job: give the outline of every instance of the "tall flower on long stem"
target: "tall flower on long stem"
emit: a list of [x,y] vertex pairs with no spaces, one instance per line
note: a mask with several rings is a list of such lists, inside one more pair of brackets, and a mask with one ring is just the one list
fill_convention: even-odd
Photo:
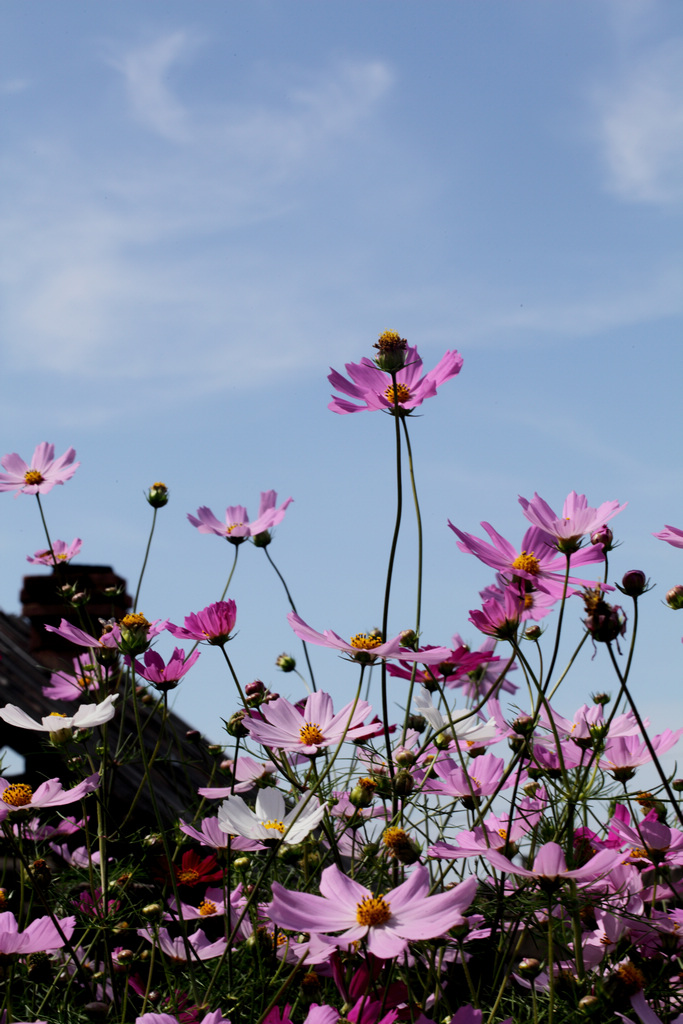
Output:
[[7,473],[0,473],[0,491],[16,491],[17,496],[21,493],[33,495],[48,493],[55,485],[61,485],[71,478],[80,464],[79,462],[74,463],[76,453],[74,448],[69,448],[59,459],[54,459],[54,445],[44,442],[35,447],[30,466],[16,453],[6,454],[0,462]]

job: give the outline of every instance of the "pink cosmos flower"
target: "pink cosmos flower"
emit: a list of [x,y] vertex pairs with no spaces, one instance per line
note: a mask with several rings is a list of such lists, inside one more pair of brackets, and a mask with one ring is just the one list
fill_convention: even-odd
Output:
[[49,549],[45,550],[36,551],[33,557],[27,555],[27,561],[33,564],[38,564],[52,567],[57,563],[69,563],[80,551],[82,546],[82,542],[80,538],[75,538],[70,545],[61,540],[55,540],[52,544],[52,549],[55,559]]
[[89,654],[85,653],[73,659],[74,675],[62,671],[50,674],[50,684],[42,688],[43,695],[51,699],[70,702],[82,698],[85,693],[93,693],[99,690],[100,681],[93,665]]
[[572,491],[564,501],[562,516],[557,516],[547,503],[536,492],[531,502],[520,496],[518,500],[526,517],[531,523],[555,538],[558,550],[567,553],[577,550],[583,537],[591,534],[625,508],[626,504],[621,505],[616,501],[605,502],[596,509],[588,506],[586,496]]
[[156,652],[152,650],[146,651],[144,655],[144,667],[138,660],[134,662],[136,672],[143,678],[154,685],[160,692],[165,692],[176,687],[179,681],[189,670],[197,660],[201,652],[196,651],[188,656],[181,648],[175,648],[169,661],[165,663],[162,657]]
[[214,603],[208,606],[197,613],[193,613],[185,618],[183,627],[169,623],[168,630],[177,638],[203,641],[213,645],[222,646],[231,639],[230,635],[234,627],[236,619],[236,605],[233,599]]
[[516,637],[517,631],[522,618],[525,606],[525,598],[515,586],[509,586],[489,597],[485,600],[481,609],[470,610],[469,621],[478,629],[487,636],[497,639],[512,639]]
[[[152,944],[156,943],[163,952],[172,959],[178,961],[187,961],[187,955],[185,945],[182,936],[171,939],[167,928],[159,928],[156,937],[152,930],[144,929],[138,929],[137,934]],[[191,958],[203,960],[210,959],[222,955],[225,950],[227,943],[225,938],[221,938],[211,943],[202,930],[199,929],[187,939],[192,949]]]
[[[394,389],[391,376],[388,372],[381,370],[369,359],[365,357],[358,363],[350,363],[345,366],[350,381],[333,368],[328,378],[333,388],[357,400],[360,404],[335,396],[328,407],[333,412],[345,414],[368,410],[391,410],[395,408]],[[408,346],[405,353],[405,366],[396,373],[396,398],[401,412],[408,412],[419,405],[426,399],[436,395],[437,387],[458,374],[463,364],[463,359],[457,351],[448,351],[434,368],[421,378],[420,374],[423,364],[415,346]]]
[[673,546],[679,548],[683,548],[683,530],[667,525],[666,525],[664,529],[658,533],[654,533],[653,536],[668,543]]
[[226,849],[229,841],[231,841],[231,851],[251,851],[267,849],[262,843],[240,836],[231,836],[225,831],[221,829],[217,816],[204,818],[199,829],[187,824],[179,819],[179,829],[203,845],[216,849]]
[[93,791],[98,787],[100,779],[99,774],[93,774],[68,791],[64,790],[60,781],[56,778],[48,780],[40,785],[34,793],[31,787],[24,783],[11,783],[7,780],[0,778],[0,821],[4,820],[11,812],[26,809],[37,809],[45,807],[60,806],[78,801]]
[[307,624],[294,612],[290,612],[287,617],[289,624],[300,639],[321,646],[329,647],[344,653],[353,655],[355,660],[367,663],[377,658],[395,658],[430,665],[446,661],[451,652],[447,647],[434,647],[416,652],[401,645],[401,634],[385,642],[373,634],[361,633],[351,637],[348,642],[329,629],[320,634]]
[[348,741],[363,739],[378,733],[375,723],[365,725],[364,720],[373,708],[365,701],[359,700],[354,708],[354,702],[349,702],[338,713],[334,713],[332,699],[329,694],[319,691],[308,696],[301,708],[293,705],[283,697],[263,705],[242,723],[253,739],[265,746],[315,757],[324,748],[341,742],[343,735]]
[[275,491],[261,492],[261,497],[258,518],[251,524],[246,509],[242,506],[231,506],[226,509],[226,523],[221,523],[207,506],[198,508],[196,517],[189,514],[187,517],[191,524],[197,528],[200,533],[209,533],[224,537],[234,543],[240,543],[248,538],[265,532],[281,522],[285,515],[286,510],[293,500],[290,496],[283,504],[276,508],[277,495]]
[[[635,768],[650,762],[651,756],[645,741],[636,735],[623,735],[608,739],[605,748],[605,757],[599,762],[602,769],[612,774],[615,779],[624,781],[632,778],[635,773]],[[663,733],[656,736],[651,740],[653,749],[657,755],[665,752],[677,743],[683,729],[679,729],[674,732],[666,728]]]
[[241,793],[252,789],[256,786],[263,786],[270,785],[272,776],[276,769],[273,764],[259,762],[248,756],[242,755],[230,766],[235,780],[232,785],[220,787],[200,787],[197,792],[200,796],[210,799],[223,799],[235,793]]
[[[14,954],[19,955],[25,955],[37,952],[49,952],[63,947],[64,941],[51,918],[47,916],[34,920],[23,932],[19,932],[17,920],[12,912],[1,912],[0,917],[0,954],[6,956]],[[67,939],[71,939],[75,926],[75,916],[59,919],[59,925]]]
[[552,882],[574,879],[581,882],[592,882],[608,872],[624,859],[624,854],[610,850],[601,850],[584,865],[575,869],[568,870],[564,853],[560,845],[551,841],[542,846],[535,857],[533,870],[516,865],[496,850],[490,849],[483,852],[487,860],[501,871],[532,879],[545,879]]
[[[467,771],[451,759],[446,757],[437,759],[433,764],[436,775],[427,779],[424,788],[425,792],[433,792],[470,801],[474,798],[492,794],[500,788],[505,762],[491,754],[484,754],[469,762]],[[513,780],[509,778],[503,789],[511,785]],[[415,773],[416,780],[423,773]]]
[[57,712],[53,712],[42,718],[40,722],[36,721],[20,708],[10,704],[0,709],[0,718],[9,724],[22,728],[41,732],[56,733],[74,728],[86,729],[101,725],[111,720],[115,713],[114,703],[118,698],[119,694],[113,694],[108,696],[100,703],[81,705],[72,716],[67,716]]
[[464,923],[463,912],[473,900],[477,886],[477,878],[471,877],[453,888],[436,895],[429,896],[429,873],[425,867],[418,866],[406,881],[385,895],[375,896],[366,888],[333,865],[322,871],[320,886],[321,896],[285,889],[276,882],[272,882],[273,900],[269,909],[270,917],[279,927],[312,933],[343,932],[335,941],[340,944],[352,943],[366,937],[369,953],[382,959],[390,959],[404,953],[410,941],[440,937],[454,927]]
[[[480,523],[493,543],[485,542],[473,535],[462,532],[449,521],[448,525],[459,538],[458,546],[463,552],[472,554],[507,577],[515,577],[528,581],[539,589],[559,598],[562,594],[566,567],[566,558],[560,555],[546,532],[538,527],[533,527],[525,532],[520,552],[488,523]],[[570,554],[570,568],[605,560],[601,545],[590,546]],[[570,577],[568,583],[594,587],[596,582]]]
[[[137,1017],[134,1024],[181,1024],[181,1018],[171,1014],[163,1013],[150,1012]],[[223,1017],[221,1009],[206,1014],[201,1020],[201,1024],[230,1024],[230,1019]],[[200,1024],[199,1018],[193,1017],[192,1020]],[[184,1015],[182,1021],[187,1019]]]
[[48,493],[55,485],[61,485],[73,476],[80,463],[73,463],[76,454],[75,449],[70,448],[58,459],[54,460],[54,445],[44,442],[36,447],[29,467],[17,453],[6,454],[0,461],[7,473],[0,473],[0,491],[17,491],[16,497],[21,493],[30,494]]

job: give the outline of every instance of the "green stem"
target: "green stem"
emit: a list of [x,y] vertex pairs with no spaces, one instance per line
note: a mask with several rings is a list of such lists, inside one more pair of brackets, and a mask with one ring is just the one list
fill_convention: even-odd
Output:
[[40,498],[40,494],[36,492],[36,497],[40,514],[44,529],[50,553],[52,557],[54,567],[57,568],[59,563],[57,561],[53,548],[49,533]]
[[[281,582],[284,588],[291,608],[294,613],[298,615],[296,607],[286,582],[283,576],[275,564],[270,555],[266,546],[263,549],[268,560]],[[306,642],[301,640],[313,690],[317,692],[317,688]]]
[[235,545],[235,551],[233,563],[229,576],[223,591],[219,600],[220,602],[224,601],[226,595],[233,577],[236,567],[238,558],[239,550],[239,545]]
[[133,606],[133,612],[136,613],[138,602],[142,581],[145,571],[150,551],[155,528],[157,514],[157,510],[156,506],[153,510],[153,515],[152,524],[146,548],[143,562],[136,590]]

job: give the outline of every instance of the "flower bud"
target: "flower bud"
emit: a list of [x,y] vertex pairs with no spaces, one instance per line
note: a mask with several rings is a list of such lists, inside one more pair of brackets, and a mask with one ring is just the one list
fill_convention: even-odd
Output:
[[146,495],[146,499],[151,506],[156,509],[164,506],[168,503],[169,497],[169,492],[167,486],[161,482],[155,482],[150,487]]
[[266,530],[253,536],[252,539],[253,545],[258,548],[265,548],[272,542],[272,536],[270,531]]
[[395,776],[394,782],[396,794],[400,796],[408,796],[413,791],[415,783],[413,778],[409,771],[405,769],[401,769]]
[[160,920],[163,913],[163,908],[161,904],[157,903],[150,903],[143,907],[140,914],[147,919],[152,920]]
[[408,834],[404,829],[397,827],[389,827],[383,831],[382,841],[390,856],[401,863],[407,865],[415,864],[420,858],[421,849],[418,845]]
[[401,767],[406,768],[412,767],[415,763],[417,758],[414,752],[405,746],[399,746],[394,752],[394,762]]
[[671,787],[674,791],[679,792],[683,792],[683,779],[679,778],[671,782]]
[[644,573],[640,570],[633,569],[626,572],[622,578],[620,590],[628,596],[635,598],[642,595],[647,589],[647,579]]
[[407,728],[415,731],[419,734],[425,731],[427,724],[426,720],[423,715],[414,714],[410,714],[407,719]]
[[357,808],[367,808],[372,802],[378,787],[376,781],[369,777],[364,777],[359,779],[357,783],[349,793],[349,799],[353,806]]
[[385,330],[379,337],[378,341],[372,346],[378,350],[378,354],[374,360],[379,369],[389,372],[397,372],[405,366],[405,356],[407,345],[407,339],[401,338],[397,331]]
[[606,693],[603,692],[592,695],[593,704],[605,706],[610,702],[611,696]]
[[264,694],[266,690],[264,683],[260,680],[255,680],[252,682],[245,685],[245,695],[248,697],[255,697]]
[[598,997],[590,994],[579,999],[578,1008],[584,1015],[591,1017],[597,1016],[598,1013],[604,1013],[604,1010]]
[[535,641],[539,639],[542,634],[542,630],[540,626],[534,625],[527,628],[524,634],[525,638],[531,641]]
[[587,630],[590,634],[594,641],[609,643],[624,635],[626,630],[626,617],[621,606],[608,604],[603,597],[602,589],[598,587],[585,590],[583,596],[587,617],[583,620]]
[[119,623],[121,638],[119,645],[121,652],[133,657],[147,650],[149,646],[148,635],[150,627],[149,621],[141,613],[132,613],[123,617]]
[[668,606],[674,610],[678,610],[683,608],[683,586],[679,585],[676,585],[667,592],[666,599]]
[[600,544],[602,545],[605,552],[608,552],[613,549],[613,532],[605,524],[591,534],[591,544],[595,545]]
[[49,983],[52,978],[52,964],[47,952],[34,952],[29,954],[26,961],[28,978],[33,982],[45,984]]
[[296,662],[293,656],[284,653],[277,657],[275,664],[277,668],[286,673],[294,671],[296,667]]
[[243,722],[247,714],[244,710],[234,713],[226,724],[226,731],[234,738],[243,738],[249,735],[248,730],[244,727]]
[[240,869],[248,867],[250,862],[248,857],[243,856],[235,859],[233,863],[233,866]]
[[[414,630],[410,629],[407,629],[400,632],[399,637],[401,645],[414,651],[416,651],[418,646],[418,637]],[[381,636],[380,630],[376,630],[377,635]]]
[[525,958],[518,963],[517,972],[524,977],[533,979],[537,977],[541,970],[541,965],[538,959],[532,958]]

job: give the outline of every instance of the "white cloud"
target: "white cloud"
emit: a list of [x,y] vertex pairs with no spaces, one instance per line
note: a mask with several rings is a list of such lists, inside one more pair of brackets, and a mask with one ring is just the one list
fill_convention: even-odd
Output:
[[626,70],[607,86],[603,86],[597,94],[599,140],[606,166],[609,188],[625,201],[665,204],[679,203],[683,198],[683,38],[678,37],[652,48],[638,59],[627,62]]
[[188,127],[186,111],[170,90],[167,79],[172,68],[184,58],[188,58],[194,47],[194,42],[186,32],[179,31],[162,36],[152,44],[131,50],[121,57],[110,61],[124,76],[128,97],[134,112],[141,122],[168,139],[180,142],[188,139]]
[[9,80],[0,81],[0,95],[15,95],[23,92],[30,88],[31,83],[28,79],[20,78],[7,79]]

